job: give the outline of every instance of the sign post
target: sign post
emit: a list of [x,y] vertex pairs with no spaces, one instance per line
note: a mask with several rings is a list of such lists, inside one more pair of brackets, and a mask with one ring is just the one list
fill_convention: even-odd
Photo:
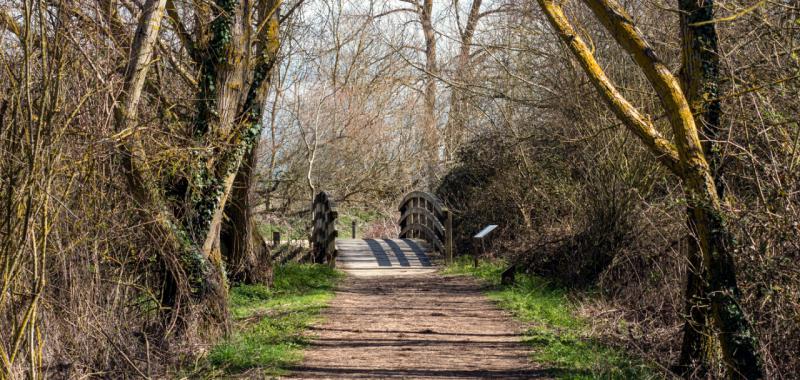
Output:
[[485,251],[484,241],[487,236],[499,226],[491,224],[485,227],[475,235],[472,237],[475,243],[473,264],[475,268],[477,268],[479,255],[477,244],[479,241],[481,248],[481,252]]

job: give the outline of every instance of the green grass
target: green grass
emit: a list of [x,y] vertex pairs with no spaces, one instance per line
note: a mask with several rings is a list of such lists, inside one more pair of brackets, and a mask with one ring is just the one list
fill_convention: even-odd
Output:
[[589,335],[587,322],[575,316],[575,305],[569,298],[565,289],[556,287],[539,277],[517,273],[516,282],[513,286],[500,286],[500,274],[505,268],[504,263],[483,261],[476,269],[469,258],[463,257],[444,270],[448,274],[469,275],[485,281],[494,286],[488,293],[489,298],[497,302],[500,307],[510,311],[516,318],[530,325],[525,337],[525,343],[533,348],[532,359],[536,362],[553,368],[553,375],[562,379],[650,379],[663,377],[651,367],[621,350],[604,344]]
[[365,230],[371,222],[381,219],[383,217],[380,213],[370,210],[363,210],[355,208],[347,209],[339,208],[339,214],[336,220],[336,227],[341,237],[346,238],[351,238],[352,221],[356,221],[356,236],[359,238],[363,237]]
[[303,334],[311,323],[317,319],[320,312],[333,297],[333,289],[341,274],[328,266],[314,265],[288,264],[281,267],[276,268],[273,287],[269,288],[259,285],[247,285],[237,286],[231,289],[231,311],[234,321],[234,331],[229,338],[212,348],[206,358],[208,369],[207,377],[220,377],[255,371],[266,376],[279,375],[285,372],[285,368],[302,360],[301,350],[308,344],[308,338]]
[[308,234],[306,222],[306,219],[294,219],[292,220],[288,220],[287,223],[283,224],[263,223],[258,226],[260,232],[267,240],[272,241],[272,232],[280,232],[282,240],[302,240],[308,238]]

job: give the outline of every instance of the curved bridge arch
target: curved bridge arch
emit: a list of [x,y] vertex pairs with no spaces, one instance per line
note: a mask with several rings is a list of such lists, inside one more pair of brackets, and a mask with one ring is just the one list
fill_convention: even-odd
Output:
[[[419,239],[429,243],[429,248],[422,248],[414,242],[408,240],[404,242],[382,239],[396,257],[397,261],[401,261],[399,267],[408,267],[407,253],[412,252],[422,267],[430,266],[425,250],[435,250],[448,261],[452,261],[452,216],[450,212],[436,196],[428,192],[414,191],[406,195],[399,206],[400,216],[400,239]],[[335,203],[330,195],[323,191],[314,196],[312,207],[313,230],[311,235],[312,255],[314,262],[335,265],[338,255],[336,221],[338,214]],[[381,247],[375,247],[375,239],[344,239],[340,241],[348,259],[362,262],[376,259],[381,267],[381,251],[387,260],[390,255]],[[366,245],[368,253],[365,257],[362,247]]]
[[443,205],[440,199],[430,192],[414,191],[407,194],[400,203],[399,210],[401,214],[399,219],[400,233],[400,238],[422,239],[429,243],[434,250],[446,256],[449,261],[452,257],[452,217],[449,211]]

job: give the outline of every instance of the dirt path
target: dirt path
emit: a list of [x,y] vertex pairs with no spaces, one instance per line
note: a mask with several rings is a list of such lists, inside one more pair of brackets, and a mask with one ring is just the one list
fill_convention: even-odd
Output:
[[471,279],[462,277],[445,277],[435,273],[410,276],[348,277],[340,287],[330,307],[323,313],[325,320],[310,331],[316,338],[305,354],[303,363],[295,367],[288,378],[301,379],[403,378],[424,379],[457,379],[490,378],[518,379],[549,378],[549,372],[532,364],[528,357],[530,348],[519,343],[521,328],[481,293],[481,286]]

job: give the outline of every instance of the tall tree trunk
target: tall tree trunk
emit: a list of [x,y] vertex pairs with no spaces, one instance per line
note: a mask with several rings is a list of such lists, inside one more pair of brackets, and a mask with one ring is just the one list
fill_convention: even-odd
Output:
[[116,136],[122,140],[121,159],[130,191],[141,207],[143,218],[156,222],[147,224],[154,234],[162,238],[166,244],[160,256],[166,270],[166,281],[162,291],[162,298],[169,310],[168,314],[174,324],[178,317],[177,311],[182,305],[183,300],[192,295],[207,307],[207,315],[218,321],[227,322],[227,293],[224,283],[210,266],[208,259],[189,238],[187,233],[169,210],[158,186],[158,182],[151,170],[137,124],[138,105],[151,60],[165,6],[166,0],[147,0],[131,48],[122,91],[115,112]]
[[[465,105],[464,89],[457,86],[465,86],[471,76],[470,63],[471,49],[474,35],[478,22],[482,16],[480,12],[482,0],[473,0],[469,12],[466,23],[460,33],[461,40],[455,73],[455,81],[456,85],[451,88],[450,109],[447,123],[445,127],[444,140],[445,162],[450,163],[462,143],[465,127],[466,115],[464,115]],[[456,8],[455,12],[459,12]]]
[[437,87],[436,82],[438,73],[436,40],[435,31],[433,27],[432,15],[433,0],[424,0],[422,6],[419,10],[419,15],[425,41],[425,52],[426,60],[425,69],[424,112],[422,146],[427,162],[425,162],[427,187],[434,186],[439,163],[439,150],[440,146],[439,137],[439,132],[437,128],[436,105],[436,97]]
[[[227,283],[220,246],[220,233],[224,219],[223,213],[243,158],[252,148],[261,131],[261,109],[278,47],[277,8],[280,0],[264,0],[273,6],[266,11],[275,20],[262,29],[262,54],[249,61],[250,39],[249,4],[233,0],[216,0],[210,16],[210,27],[199,27],[210,34],[190,42],[200,69],[197,116],[193,123],[198,151],[210,151],[207,155],[198,157],[187,171],[193,173],[186,187],[178,193],[188,203],[182,208],[175,208],[165,196],[161,178],[150,165],[142,138],[136,123],[136,111],[157,36],[158,27],[164,12],[166,0],[148,0],[132,47],[123,90],[115,115],[117,131],[116,137],[122,141],[121,158],[131,192],[140,205],[145,219],[155,221],[147,224],[166,244],[161,257],[168,274],[162,290],[162,301],[170,308],[174,323],[180,317],[177,311],[186,306],[191,310],[199,310],[208,318],[218,321],[228,329]],[[252,67],[249,89],[243,85],[246,74]]]
[[251,284],[256,283],[271,285],[272,277],[272,263],[270,257],[270,252],[263,238],[253,217],[253,180],[257,163],[258,149],[257,141],[247,154],[240,167],[233,186],[231,199],[226,208],[225,212],[227,219],[223,227],[222,241],[223,253],[226,259],[228,275],[231,281]]
[[[713,18],[713,0],[679,0],[682,47],[683,48],[681,76],[684,93],[695,115],[695,124],[700,126],[704,139],[702,145],[709,164],[719,197],[723,197],[723,189],[720,172],[720,155],[714,144],[720,127],[721,107],[718,97],[719,65],[717,35]],[[697,232],[694,208],[689,207],[687,211],[689,219],[688,223],[691,234],[687,251],[688,268],[685,301],[685,311],[686,319],[683,329],[683,338],[680,357],[675,370],[684,377],[704,377],[707,372],[708,353],[711,347],[707,313],[709,302],[707,296],[707,285],[703,279],[708,276],[703,265],[699,243],[696,238]]]
[[672,148],[659,142],[663,139],[649,121],[642,119],[640,114],[621,96],[600,67],[588,47],[567,20],[560,5],[551,0],[538,0],[548,19],[579,61],[592,82],[609,105],[628,127],[642,139],[667,166],[682,178],[687,203],[692,208],[700,249],[707,275],[708,289],[713,319],[730,377],[750,379],[764,377],[755,335],[739,303],[740,296],[735,275],[735,266],[732,255],[732,238],[724,221],[724,213],[710,168],[704,153],[692,112],[676,78],[656,56],[653,49],[645,41],[624,9],[613,0],[583,0],[598,20],[610,33],[619,45],[629,53],[657,93],[669,119],[676,142],[675,147],[678,154],[678,165],[674,165],[672,157],[664,158],[664,154],[671,153]]
[[683,333],[683,338],[681,346],[681,351],[677,365],[672,369],[683,377],[701,378],[705,377],[708,370],[707,363],[708,359],[707,354],[711,344],[710,337],[711,332],[708,327],[708,314],[710,307],[707,297],[707,284],[705,280],[706,276],[695,225],[694,215],[695,211],[692,207],[687,207],[687,226],[690,232],[687,237],[686,256],[688,265],[685,292],[685,307],[684,311],[686,320],[682,329]]
[[262,0],[257,3],[258,23],[266,25],[256,36],[256,47],[257,53],[253,78],[240,114],[237,119],[239,123],[248,126],[251,137],[245,151],[245,156],[235,176],[231,202],[225,211],[228,217],[223,227],[224,237],[225,255],[231,277],[234,281],[249,283],[258,283],[270,285],[272,281],[272,264],[269,250],[258,229],[252,213],[253,180],[257,163],[259,139],[263,128],[262,119],[264,105],[279,47],[279,18],[280,0]]

